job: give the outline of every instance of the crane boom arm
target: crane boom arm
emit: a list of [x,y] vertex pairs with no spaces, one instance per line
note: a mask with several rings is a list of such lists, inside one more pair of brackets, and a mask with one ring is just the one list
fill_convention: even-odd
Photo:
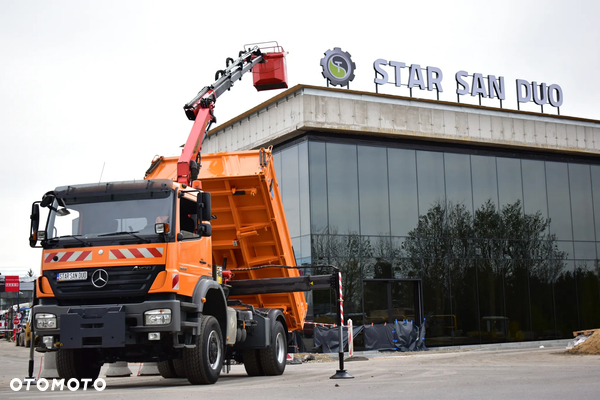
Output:
[[192,100],[183,106],[187,117],[194,122],[191,130],[177,165],[177,182],[191,184],[198,173],[197,159],[202,147],[202,143],[213,122],[217,122],[213,111],[216,100],[220,95],[231,88],[236,80],[240,80],[245,73],[252,70],[255,65],[263,61],[263,55],[256,45],[254,48],[241,52],[237,60],[230,58],[226,60],[226,69],[217,71],[215,77],[216,81],[212,85],[204,87]]

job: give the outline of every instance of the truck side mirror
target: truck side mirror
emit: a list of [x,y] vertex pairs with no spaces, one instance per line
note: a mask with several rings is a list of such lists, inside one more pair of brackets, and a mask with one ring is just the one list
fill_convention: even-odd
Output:
[[198,234],[201,236],[206,237],[210,237],[212,234],[212,227],[210,224],[206,223],[203,223],[198,226]]
[[199,200],[197,204],[198,208],[197,214],[200,218],[201,221],[211,221],[211,194],[207,192],[201,192]]
[[30,247],[35,247],[38,241],[37,232],[39,227],[39,223],[40,211],[38,202],[34,202],[32,205],[32,209],[30,217],[31,222],[30,227],[30,235],[29,239]]

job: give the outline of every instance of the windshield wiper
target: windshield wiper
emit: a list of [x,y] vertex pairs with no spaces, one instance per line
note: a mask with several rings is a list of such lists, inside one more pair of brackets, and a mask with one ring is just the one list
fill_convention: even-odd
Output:
[[101,234],[97,236],[99,237],[114,236],[122,235],[126,235],[127,234],[132,236],[146,243],[151,243],[151,240],[142,237],[138,235],[135,234],[140,232],[138,231],[117,231],[119,232],[114,232],[105,234]]
[[79,238],[80,237],[83,235],[63,235],[65,236],[54,237],[49,239],[49,241],[66,238],[72,238],[80,242],[81,243],[85,246],[92,246],[92,243],[85,241]]

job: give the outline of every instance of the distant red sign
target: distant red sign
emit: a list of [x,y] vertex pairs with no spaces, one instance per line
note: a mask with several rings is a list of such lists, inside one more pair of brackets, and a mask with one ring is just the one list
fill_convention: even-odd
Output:
[[5,292],[18,292],[19,290],[19,276],[6,276],[5,279]]
[[16,325],[18,325],[20,323],[20,319],[16,318],[13,319],[13,324]]

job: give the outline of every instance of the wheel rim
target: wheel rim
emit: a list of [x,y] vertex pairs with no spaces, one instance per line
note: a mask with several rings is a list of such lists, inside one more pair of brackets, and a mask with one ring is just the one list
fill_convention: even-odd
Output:
[[276,355],[278,363],[282,364],[285,360],[287,350],[286,347],[283,335],[280,332],[277,334],[275,346],[276,344]]
[[210,367],[214,370],[219,368],[219,364],[221,359],[222,347],[220,338],[216,331],[211,331],[209,336],[207,346],[208,344],[208,349],[207,354]]

